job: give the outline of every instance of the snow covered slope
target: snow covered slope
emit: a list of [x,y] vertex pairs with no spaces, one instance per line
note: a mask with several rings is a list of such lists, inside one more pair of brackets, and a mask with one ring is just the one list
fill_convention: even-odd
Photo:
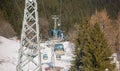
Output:
[[1,36],[0,37],[0,71],[16,71],[17,59],[19,46],[19,42],[15,40],[13,40],[7,39]]
[[[20,45],[19,41],[16,40],[16,38],[8,39],[1,36],[0,37],[0,71],[16,71],[16,67],[18,59],[17,60],[18,56],[18,50]],[[73,43],[71,44],[70,42],[66,41],[64,42],[63,43],[63,44],[65,48],[65,55],[61,57],[61,60],[56,60],[55,58],[55,66],[62,67],[63,67],[63,70],[61,71],[68,71],[69,68],[71,64],[70,63],[71,59],[72,61],[72,55],[73,57],[72,53],[73,47],[74,49],[74,45]],[[48,55],[48,60],[43,60],[43,57],[42,60],[43,65],[45,63],[49,63],[52,62],[51,59],[51,55],[52,57],[51,52],[52,51],[50,47],[49,49],[45,44],[46,43],[41,43],[41,46],[46,48],[42,50],[41,49],[42,55],[45,53],[49,54]],[[46,65],[44,65],[42,67],[44,71],[45,67],[49,67]]]

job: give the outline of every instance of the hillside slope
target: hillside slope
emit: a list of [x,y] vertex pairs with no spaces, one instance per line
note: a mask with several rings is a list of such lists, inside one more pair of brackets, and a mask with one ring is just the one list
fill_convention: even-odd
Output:
[[0,71],[15,71],[16,69],[18,54],[18,49],[20,45],[18,44],[20,43],[14,40],[10,40],[5,38],[1,36],[0,37]]
[[[20,44],[18,40],[16,40],[16,38],[7,39],[7,38],[0,36],[0,71],[16,71],[16,67],[18,62],[18,49],[20,48]],[[58,67],[62,67],[63,69],[63,71],[68,71],[68,70],[70,67],[73,54],[73,52],[72,54],[74,48],[74,44],[68,41],[67,41],[63,42],[63,43],[65,51],[64,56],[63,54],[60,60],[57,60],[56,56],[55,56],[54,60],[55,58],[55,66]],[[47,45],[46,45],[47,43],[42,43],[40,44],[42,48],[43,47],[45,48],[41,49],[41,55],[42,67],[43,71],[45,71],[45,68],[48,67],[50,66],[45,64],[50,63],[51,63],[51,55],[52,57],[51,52],[52,51],[51,48],[47,47]],[[46,60],[44,60],[43,55],[43,54],[47,54],[48,55],[48,59]],[[56,52],[52,52],[55,54],[53,55],[57,55],[54,53]],[[30,67],[30,69],[32,68],[34,67]],[[28,68],[29,67],[25,68],[28,69]]]
[[11,25],[4,17],[0,11],[0,36],[3,36],[9,38],[13,37],[17,34],[16,33]]

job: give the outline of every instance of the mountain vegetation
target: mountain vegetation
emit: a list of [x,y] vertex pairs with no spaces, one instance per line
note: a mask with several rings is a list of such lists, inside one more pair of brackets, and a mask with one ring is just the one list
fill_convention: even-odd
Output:
[[[41,35],[43,38],[44,39],[49,37],[49,30],[53,28],[53,24],[52,15],[60,15],[61,17],[61,28],[67,36],[68,37],[67,39],[71,41],[75,42],[76,46],[75,51],[75,56],[73,62],[72,60],[72,64],[71,71],[104,71],[106,67],[107,68],[111,71],[114,67],[114,66],[110,64],[110,59],[108,59],[112,52],[118,52],[119,50],[120,52],[119,42],[120,44],[120,36],[119,38],[120,28],[119,30],[120,24],[119,25],[120,19],[120,0],[37,0],[38,5],[39,21],[40,27],[40,31]],[[22,24],[24,9],[25,0],[0,0],[0,16],[5,19],[10,23],[17,34],[19,37],[21,33]],[[110,48],[112,51],[111,53]],[[86,21],[87,19],[87,23]]]
[[[49,29],[53,27],[53,26],[50,26],[53,24],[53,22],[51,18],[51,15],[60,15],[60,9],[61,11],[62,28],[65,32],[65,34],[71,33],[71,29],[72,27],[75,23],[80,24],[85,20],[90,18],[92,14],[94,14],[96,10],[101,11],[99,10],[106,9],[108,14],[110,18],[115,19],[117,18],[118,13],[120,10],[120,0],[51,0],[53,1],[49,0],[37,0],[38,4],[38,7],[39,17],[44,18],[46,18],[46,22],[47,20],[51,25],[49,25],[50,27]],[[21,27],[23,18],[24,8],[25,0],[0,0],[0,11],[2,11],[2,13],[5,17],[10,22],[17,33],[19,35],[21,32]]]
[[110,64],[110,60],[109,57],[111,56],[111,52],[109,47],[108,46],[106,39],[105,40],[104,35],[100,28],[99,24],[94,24],[96,25],[92,26],[87,22],[83,24],[80,27],[80,29],[78,37],[76,40],[76,47],[74,53],[75,53],[75,57],[73,61],[73,66],[71,67],[71,71],[103,71],[107,68],[111,71],[115,70],[114,69],[114,65]]

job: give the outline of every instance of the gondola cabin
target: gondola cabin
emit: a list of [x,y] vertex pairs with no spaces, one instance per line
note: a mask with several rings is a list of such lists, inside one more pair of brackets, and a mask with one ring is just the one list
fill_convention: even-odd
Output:
[[48,55],[47,54],[43,54],[43,59],[46,60],[48,59]]
[[64,45],[62,44],[55,44],[54,51],[56,54],[57,55],[64,55]]

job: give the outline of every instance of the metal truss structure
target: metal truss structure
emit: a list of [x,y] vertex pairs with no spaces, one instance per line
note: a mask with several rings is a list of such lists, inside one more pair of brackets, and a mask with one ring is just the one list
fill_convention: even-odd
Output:
[[21,41],[19,52],[19,56],[17,68],[16,68],[17,70],[15,71],[41,71],[42,67],[41,69],[41,56],[40,49],[41,51],[40,44],[39,31],[38,16],[37,8],[37,4],[36,0],[26,0],[25,3],[24,15],[22,28]]

